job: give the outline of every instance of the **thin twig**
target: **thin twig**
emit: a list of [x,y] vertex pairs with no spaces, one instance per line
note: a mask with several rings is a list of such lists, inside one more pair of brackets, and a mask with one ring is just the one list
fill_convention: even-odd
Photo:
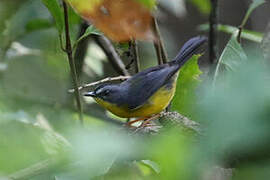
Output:
[[153,22],[153,28],[155,35],[157,38],[156,42],[154,42],[154,44],[156,51],[158,59],[159,64],[167,63],[168,62],[168,58],[163,41],[160,31],[158,24],[156,19],[154,17]]
[[243,26],[239,26],[238,29],[237,39],[238,43],[241,43],[241,36],[243,28]]
[[153,19],[153,23],[152,25],[155,36],[156,37],[158,38],[153,41],[153,42],[156,53],[157,58],[158,62],[159,65],[163,64],[162,54],[161,52],[161,48],[158,37],[157,26],[156,26],[157,24],[155,19]]
[[[191,131],[196,133],[196,135],[203,135],[202,131],[200,127],[200,124],[194,121],[193,121],[186,117],[182,115],[177,112],[162,112],[149,118],[144,120],[143,124],[142,124],[137,128],[136,128],[134,133],[158,133],[162,126],[158,126],[154,123],[152,124],[148,124],[151,126],[149,126],[144,122],[148,121],[146,122],[152,121],[156,119],[160,119],[161,121],[165,122],[164,119],[167,120],[165,121],[173,124],[173,126],[181,127],[180,128],[185,130],[186,131]],[[129,122],[129,124],[137,121],[136,119],[135,121],[133,121]],[[139,121],[143,119],[138,119],[138,120]],[[134,126],[130,126],[128,127],[132,127]]]
[[68,57],[71,73],[71,74],[73,81],[75,92],[75,94],[77,105],[79,112],[79,118],[82,125],[83,123],[83,115],[82,106],[79,93],[78,86],[78,82],[76,70],[74,61],[73,56],[72,48],[70,38],[69,30],[68,13],[68,9],[67,5],[64,0],[63,2],[64,14],[65,25],[65,29],[66,45],[66,53]]
[[[85,88],[94,86],[107,82],[116,81],[120,81],[118,80],[122,81],[126,80],[130,78],[130,76],[119,76],[117,77],[108,77],[106,78],[92,83],[86,84],[82,86],[78,87],[78,90],[81,90]],[[75,90],[74,89],[70,89],[70,90],[67,91],[71,93],[75,92]]]
[[211,0],[212,6],[211,12],[209,18],[210,27],[209,32],[209,59],[211,66],[212,64],[212,66],[214,70],[217,63],[218,51],[217,35],[218,17],[218,0]]
[[123,62],[118,54],[114,48],[114,47],[110,40],[104,36],[100,36],[101,35],[97,36],[93,36],[98,44],[103,50],[104,52],[107,56],[109,60],[114,68],[120,75],[129,76],[129,73],[125,67],[124,63]]
[[155,49],[158,62],[158,65],[164,64],[163,63],[161,52],[161,49],[158,43],[156,42],[154,42],[154,47]]
[[132,40],[131,43],[131,47],[133,54],[133,58],[135,62],[135,71],[136,73],[140,72],[140,64],[138,50],[138,45],[136,40]]

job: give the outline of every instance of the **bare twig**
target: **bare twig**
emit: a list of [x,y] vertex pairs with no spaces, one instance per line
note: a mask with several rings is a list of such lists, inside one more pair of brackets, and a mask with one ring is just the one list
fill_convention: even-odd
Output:
[[160,45],[156,42],[154,42],[154,47],[155,49],[158,62],[159,65],[163,64],[163,62],[162,58]]
[[82,125],[83,123],[83,117],[82,106],[79,93],[78,86],[78,82],[76,70],[74,61],[73,56],[72,48],[70,38],[69,30],[68,13],[68,9],[67,5],[64,0],[63,3],[64,12],[65,28],[65,32],[66,42],[66,46],[65,50],[68,57],[71,73],[71,74],[73,81],[75,92],[75,94],[77,105],[79,112],[79,118]]
[[238,29],[237,39],[238,43],[241,43],[241,36],[243,29],[243,27],[241,26],[239,26]]
[[136,40],[132,40],[131,43],[131,48],[133,53],[133,57],[135,62],[135,71],[137,74],[140,70],[140,64],[138,50],[138,45]]
[[155,28],[155,32],[158,39],[159,47],[160,45],[161,52],[163,63],[167,63],[168,61],[168,56],[166,51],[165,48],[161,34],[158,24],[157,20],[155,19],[154,18]]
[[212,6],[211,12],[209,18],[210,27],[209,32],[209,59],[210,63],[214,69],[217,63],[218,51],[217,35],[218,15],[218,0],[211,0]]
[[158,24],[156,19],[154,17],[153,22],[153,28],[155,35],[157,38],[156,42],[154,42],[154,44],[156,51],[159,63],[160,64],[166,63],[168,62],[168,58],[164,45],[162,37],[160,31]]
[[[126,80],[130,78],[130,76],[119,76],[117,77],[108,77],[106,78],[92,83],[86,84],[82,86],[78,87],[78,90],[81,90],[85,88],[94,86],[107,82],[116,81],[120,81],[118,80],[122,81]],[[76,91],[74,89],[70,89],[68,92],[72,93]]]
[[103,50],[107,56],[112,65],[115,69],[120,75],[129,76],[129,74],[125,67],[125,66],[123,62],[118,54],[114,48],[113,45],[109,39],[104,36],[94,36],[96,41],[98,44]]
[[[126,127],[132,127],[133,131],[135,127],[135,129],[134,133],[158,133],[162,126],[159,126],[154,123],[150,124],[149,121],[152,121],[156,119],[161,119],[161,121],[165,122],[169,122],[173,124],[173,125],[185,130],[186,131],[190,131],[197,133],[197,135],[202,135],[199,123],[193,121],[182,115],[177,112],[162,112],[158,114],[151,117],[147,119],[140,119],[129,122],[128,124],[132,124],[138,121],[140,121],[144,120],[140,126],[137,127],[129,126]],[[163,120],[165,119],[166,121]]]

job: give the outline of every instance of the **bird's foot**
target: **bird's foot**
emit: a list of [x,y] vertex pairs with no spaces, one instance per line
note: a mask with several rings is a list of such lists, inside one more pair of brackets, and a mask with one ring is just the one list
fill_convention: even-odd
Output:
[[137,122],[146,120],[148,117],[143,117],[141,118],[140,118],[130,121],[125,124],[126,126],[131,128],[133,127],[135,127],[131,125]]

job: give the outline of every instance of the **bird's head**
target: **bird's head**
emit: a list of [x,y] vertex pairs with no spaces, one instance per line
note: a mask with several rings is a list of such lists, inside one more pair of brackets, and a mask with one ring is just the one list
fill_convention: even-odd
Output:
[[93,91],[87,92],[82,95],[87,96],[88,96],[92,97],[96,99],[100,99],[104,101],[116,104],[118,104],[119,96],[121,96],[122,92],[120,86],[116,84],[104,84],[99,86]]

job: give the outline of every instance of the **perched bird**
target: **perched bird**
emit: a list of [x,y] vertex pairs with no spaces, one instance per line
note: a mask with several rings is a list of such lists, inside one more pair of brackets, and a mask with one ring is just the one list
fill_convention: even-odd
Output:
[[88,92],[84,93],[84,96],[89,96],[93,97],[96,101],[100,105],[114,114],[120,117],[127,118],[137,117],[141,118],[143,117],[147,118],[159,113],[165,109],[168,106],[174,95],[176,87],[176,82],[179,70],[196,52],[203,43],[206,42],[207,38],[198,36],[191,39],[185,43],[176,57],[171,61],[165,64],[160,65],[146,69],[136,74],[127,80],[121,83],[117,84],[104,84],[99,86],[93,91]]

